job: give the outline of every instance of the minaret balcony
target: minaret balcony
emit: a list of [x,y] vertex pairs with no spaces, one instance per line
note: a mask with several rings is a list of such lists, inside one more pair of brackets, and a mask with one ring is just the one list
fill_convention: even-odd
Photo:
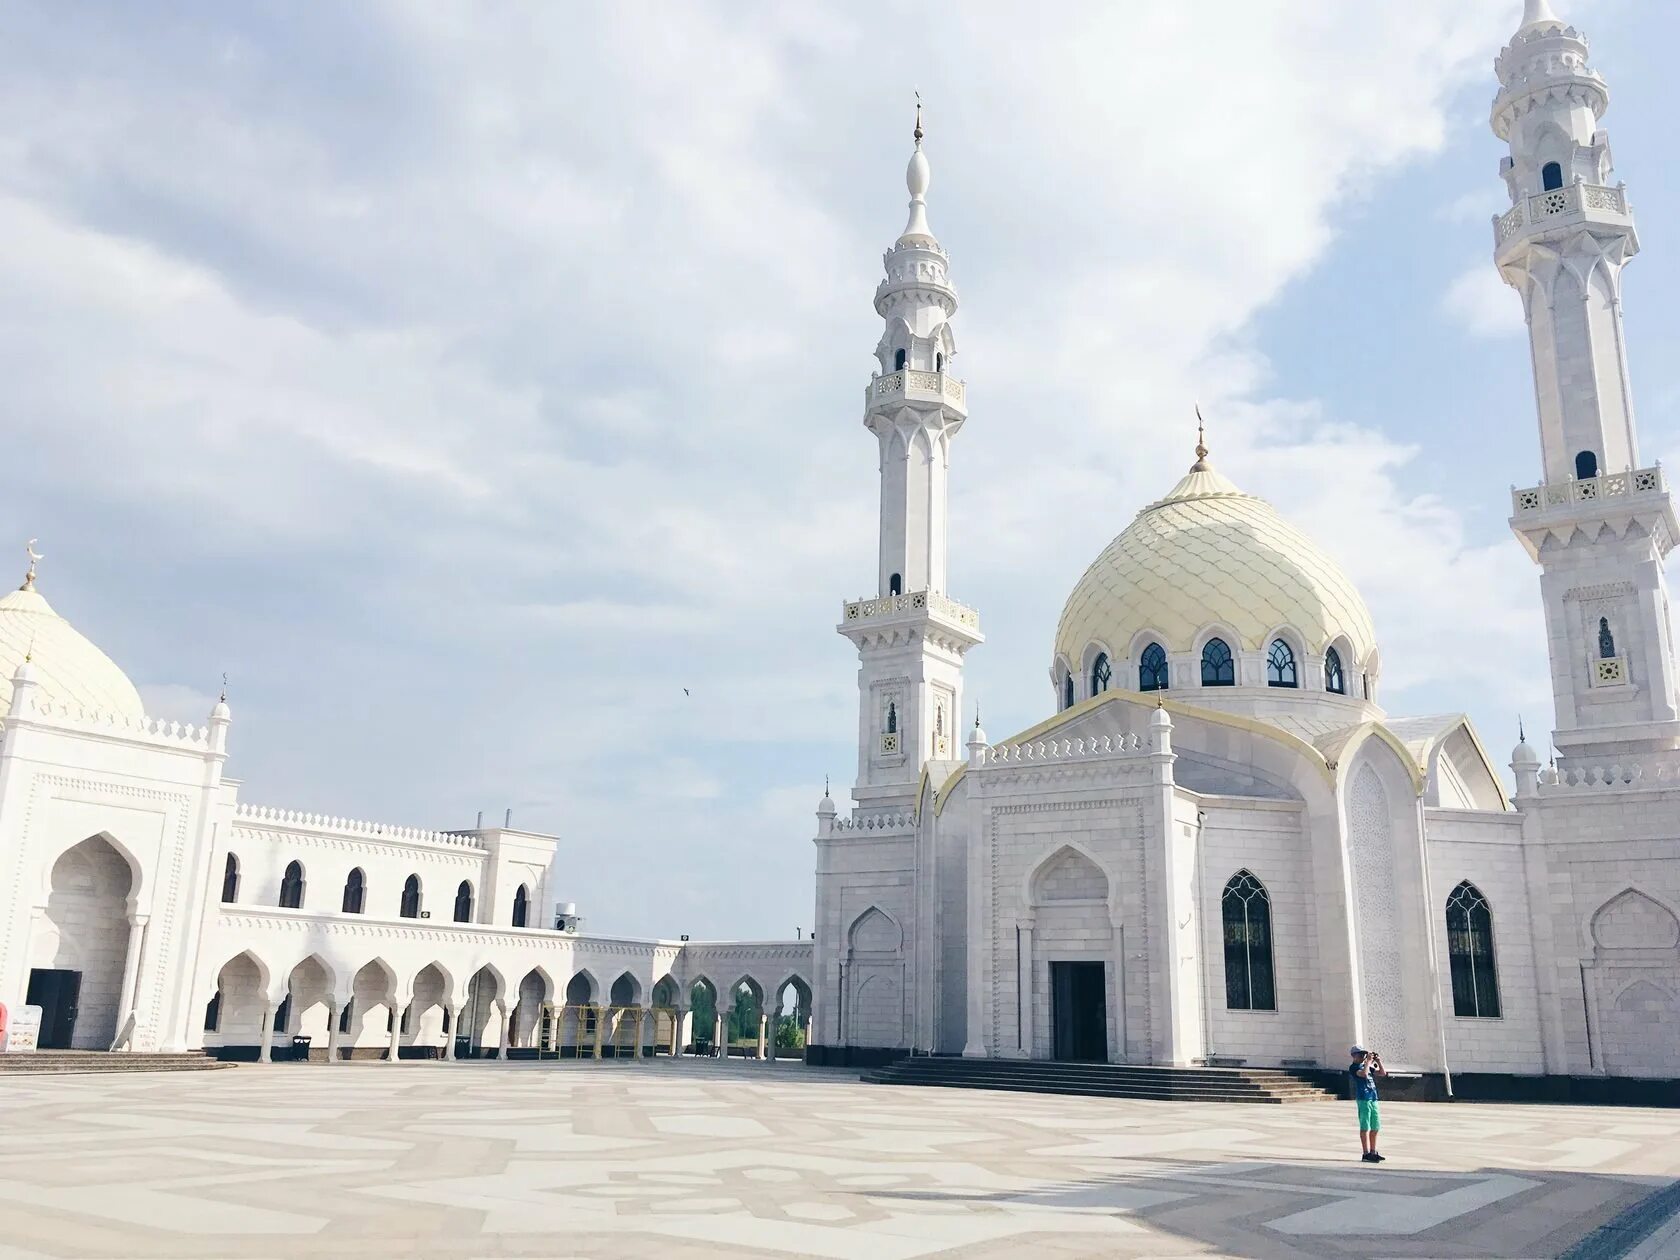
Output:
[[1541,485],[1512,491],[1513,518],[1523,518],[1574,505],[1667,495],[1666,480],[1659,466]]
[[1508,524],[1536,561],[1548,537],[1567,546],[1580,537],[1595,537],[1597,524],[1609,524],[1619,537],[1632,522],[1641,522],[1656,545],[1659,556],[1666,556],[1680,538],[1680,526],[1661,466],[1654,466],[1512,490],[1512,515]]
[[843,621],[849,623],[889,619],[909,614],[918,614],[926,610],[957,624],[978,630],[979,624],[978,614],[974,609],[936,591],[918,591],[845,602],[843,606]]
[[941,372],[906,369],[873,378],[866,388],[866,409],[893,403],[940,403],[949,405],[958,411],[966,413],[966,386],[964,382]]
[[1632,226],[1624,185],[1610,186],[1576,183],[1524,198],[1509,211],[1494,220],[1496,248],[1502,248],[1528,228],[1569,226],[1589,220],[1604,221],[1619,226]]

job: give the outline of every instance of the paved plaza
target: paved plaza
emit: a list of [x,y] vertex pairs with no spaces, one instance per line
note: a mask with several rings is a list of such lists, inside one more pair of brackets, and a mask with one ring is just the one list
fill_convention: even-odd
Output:
[[807,1256],[891,1260],[919,1257],[1551,1257],[1680,1175],[1672,1111],[1481,1105],[1387,1104],[1386,1166],[1360,1165],[1348,1103],[1234,1106],[864,1086],[851,1074],[780,1064],[548,1064],[273,1065],[207,1073],[0,1077],[0,1260],[32,1258],[581,1257]]

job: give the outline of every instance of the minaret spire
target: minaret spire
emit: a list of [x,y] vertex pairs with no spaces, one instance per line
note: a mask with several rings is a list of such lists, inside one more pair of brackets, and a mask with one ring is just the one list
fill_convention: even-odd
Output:
[[1559,21],[1551,8],[1548,0],[1525,0],[1525,9],[1521,30],[1542,23]]
[[922,125],[922,105],[918,91],[916,95],[915,122],[913,133],[914,149],[906,170],[906,184],[910,194],[909,217],[905,228],[899,239],[899,243],[927,243],[937,245],[927,221],[925,197],[931,178],[930,166],[922,148],[924,132]]

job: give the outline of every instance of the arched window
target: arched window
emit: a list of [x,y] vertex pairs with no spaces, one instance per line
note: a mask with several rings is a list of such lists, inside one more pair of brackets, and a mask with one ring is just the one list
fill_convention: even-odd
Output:
[[1499,1018],[1500,1010],[1491,912],[1479,889],[1466,880],[1451,893],[1446,904],[1447,933],[1455,1016]]
[[1203,648],[1201,656],[1201,682],[1204,687],[1235,685],[1234,662],[1230,650],[1223,640],[1215,638],[1209,640]]
[[1112,670],[1108,655],[1104,653],[1099,653],[1093,663],[1091,671],[1091,696],[1105,693],[1110,687],[1112,680]]
[[1063,710],[1070,708],[1075,704],[1075,683],[1070,670],[1064,674],[1063,683]]
[[1345,696],[1345,679],[1340,654],[1334,646],[1327,649],[1324,662],[1325,691]]
[[454,907],[454,921],[466,923],[472,921],[473,901],[473,891],[471,883],[464,879],[458,886]]
[[1237,1010],[1275,1010],[1269,898],[1263,885],[1247,870],[1241,870],[1227,883],[1222,896],[1222,911],[1227,999],[1227,1008]]
[[342,912],[352,914],[360,914],[364,912],[365,900],[365,876],[360,867],[352,869],[346,880],[341,905]]
[[1563,175],[1561,164],[1557,162],[1547,162],[1542,169],[1543,191],[1557,190],[1563,188]]
[[207,1004],[203,1028],[207,1032],[214,1032],[219,1031],[219,1026],[221,1010],[221,992],[219,988]]
[[904,370],[907,360],[907,351],[903,348],[899,348],[895,353],[895,357],[894,364],[895,370]]
[[521,883],[516,892],[513,905],[512,926],[517,927],[526,927],[529,911],[529,894],[526,886]]
[[1142,653],[1139,666],[1139,690],[1144,692],[1168,689],[1169,679],[1168,659],[1164,650],[1158,643],[1151,643]]
[[944,357],[943,352],[936,354],[936,372],[943,372],[944,362]]
[[240,865],[237,856],[230,852],[226,856],[220,901],[225,904],[234,904],[237,900],[240,875]]
[[1598,473],[1598,461],[1596,453],[1591,450],[1583,450],[1577,454],[1575,461],[1577,479],[1584,480],[1596,477]]
[[896,596],[902,593],[902,575],[894,572],[889,579],[889,595]]
[[411,918],[419,918],[421,897],[421,882],[416,874],[411,874],[405,882],[400,905],[400,917]]
[[886,720],[886,734],[897,734],[898,726],[898,721],[895,701],[889,700],[889,703]]
[[281,884],[278,904],[282,908],[301,908],[305,892],[304,870],[300,862],[293,860],[286,868]]
[[1298,687],[1297,667],[1294,653],[1288,643],[1281,639],[1275,639],[1269,647],[1267,662],[1267,682],[1269,687],[1294,688]]
[[1599,649],[1601,658],[1608,659],[1612,658],[1616,655],[1613,635],[1608,625],[1607,618],[1601,618],[1599,623],[1598,638]]

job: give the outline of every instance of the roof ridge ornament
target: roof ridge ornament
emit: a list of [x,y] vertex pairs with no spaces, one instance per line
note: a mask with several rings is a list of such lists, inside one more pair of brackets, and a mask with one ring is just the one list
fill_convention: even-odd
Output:
[[23,582],[19,588],[21,590],[28,590],[32,589],[36,576],[36,563],[43,558],[43,554],[35,552],[34,547],[39,538],[31,538],[26,544],[25,550],[28,561],[27,571]]

